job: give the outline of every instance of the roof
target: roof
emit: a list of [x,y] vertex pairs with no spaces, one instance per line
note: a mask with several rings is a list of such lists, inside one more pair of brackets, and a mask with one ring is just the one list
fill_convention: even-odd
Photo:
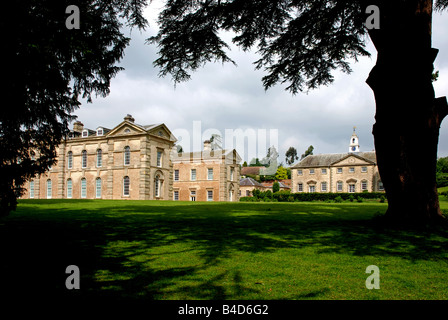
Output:
[[251,186],[264,187],[263,185],[252,178],[248,177],[246,178],[242,178],[240,181],[240,186]]
[[235,149],[225,150],[220,149],[218,150],[191,152],[172,153],[171,160],[174,162],[184,162],[186,161],[191,162],[194,160],[218,160],[227,159],[225,162],[232,161],[234,157],[237,163],[238,163],[242,160],[238,153]]
[[342,160],[351,156],[354,156],[361,159],[372,163],[376,163],[376,153],[373,151],[369,152],[347,153],[329,154],[309,155],[295,165],[290,168],[292,169],[296,168],[317,167],[328,167]]
[[255,167],[255,166],[252,167],[248,166],[250,167],[242,167],[241,170],[241,175],[249,175],[247,174],[254,175],[259,175],[262,168],[266,168],[263,166],[259,166]]

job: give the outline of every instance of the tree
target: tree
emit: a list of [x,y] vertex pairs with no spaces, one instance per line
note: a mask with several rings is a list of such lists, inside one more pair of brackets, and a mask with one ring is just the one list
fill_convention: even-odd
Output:
[[288,179],[288,173],[287,169],[282,166],[279,166],[277,169],[275,176],[275,179],[280,180]]
[[273,193],[278,192],[280,190],[280,186],[278,181],[275,181],[273,184],[272,190],[273,188]]
[[268,149],[266,157],[261,160],[261,162],[266,168],[265,170],[264,167],[261,174],[266,175],[274,175],[276,171],[278,166],[277,163],[277,159],[279,155],[275,147],[276,146],[272,146]]
[[[187,80],[191,77],[189,73],[212,61],[229,62],[234,63],[225,51],[229,46],[219,36],[219,30],[235,32],[232,42],[244,50],[256,47],[261,57],[255,63],[256,69],[264,69],[267,74],[262,79],[265,90],[278,83],[287,84],[286,89],[294,94],[329,84],[333,81],[332,71],[338,69],[348,73],[352,71],[347,60],[370,55],[365,49],[366,38],[370,37],[378,53],[376,63],[366,81],[373,91],[376,104],[375,123],[373,129],[378,168],[385,188],[388,200],[387,218],[396,222],[438,223],[444,220],[440,210],[436,186],[435,171],[440,123],[448,113],[448,105],[445,97],[436,99],[432,81],[433,63],[439,50],[431,48],[431,26],[433,7],[433,0],[308,0],[300,1],[286,0],[264,1],[232,0],[225,1],[215,0],[201,1],[180,0],[168,2],[159,17],[160,31],[148,41],[159,45],[159,57],[154,63],[159,67],[161,76],[171,74],[175,82]],[[441,10],[448,8],[448,0],[436,0],[434,9]],[[400,80],[396,80],[395,74],[400,74]]]
[[306,150],[304,154],[302,154],[300,160],[304,159],[305,157],[309,155],[313,155],[314,148],[311,144],[311,146],[309,146],[307,150]]
[[241,166],[243,167],[247,167],[248,166],[247,161],[244,161],[243,165]]
[[294,147],[290,147],[286,152],[285,155],[286,159],[286,163],[289,165],[292,165],[295,161],[299,159],[297,155],[297,151]]
[[7,63],[3,76],[6,80],[2,86],[2,99],[8,103],[7,108],[1,108],[0,119],[0,214],[5,215],[16,208],[17,198],[24,192],[23,185],[26,180],[43,173],[51,166],[55,164],[56,149],[68,132],[68,124],[76,118],[71,113],[80,106],[80,98],[86,98],[90,103],[93,95],[105,97],[109,92],[110,81],[122,68],[117,66],[118,61],[123,57],[124,51],[130,40],[119,29],[125,25],[144,29],[147,23],[142,13],[147,0],[122,0],[106,1],[90,0],[76,1],[80,20],[79,29],[70,29],[72,20],[66,26],[66,19],[71,20],[70,15],[66,14],[66,9],[73,2],[61,0],[24,0],[22,1],[8,1],[2,4],[6,15],[0,19],[0,29],[5,30],[2,51],[4,59]]
[[222,150],[222,139],[220,135],[218,134],[212,134],[209,140],[211,145],[211,150]]

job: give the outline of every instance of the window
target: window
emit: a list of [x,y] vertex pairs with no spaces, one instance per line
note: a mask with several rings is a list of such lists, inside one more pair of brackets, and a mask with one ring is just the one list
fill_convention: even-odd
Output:
[[232,166],[230,169],[230,181],[233,181],[234,179],[234,169]]
[[81,181],[81,198],[86,198],[87,196],[87,182],[85,178],[82,178]]
[[47,199],[51,199],[52,197],[52,182],[49,178],[49,180],[47,180],[47,186],[46,184],[47,190]]
[[337,168],[337,173],[339,174],[343,173],[343,168]]
[[367,171],[367,167],[362,167],[361,170],[362,173],[366,173]]
[[130,165],[130,147],[128,146],[127,145],[124,149],[124,165]]
[[73,154],[70,150],[67,155],[67,165],[68,169],[72,169],[73,167]]
[[382,181],[379,181],[378,184],[378,190],[380,191],[384,191],[384,187]]
[[173,200],[178,201],[179,199],[179,191],[174,191],[173,194]]
[[337,184],[337,191],[342,192],[343,190],[343,183],[342,181],[338,181]]
[[327,182],[322,182],[321,185],[321,191],[323,192],[327,192]]
[[161,191],[161,183],[160,176],[158,175],[156,175],[155,180],[154,191],[155,189],[155,197],[160,197]]
[[299,169],[301,170],[298,170],[298,175],[303,175],[303,170]]
[[303,192],[303,183],[298,183],[298,190],[297,188],[298,192]]
[[102,179],[98,177],[96,180],[96,198],[101,198],[102,192]]
[[174,170],[174,181],[179,181],[179,170]]
[[213,201],[213,191],[211,190],[207,190],[207,201]]
[[354,173],[355,172],[355,168],[354,167],[350,167],[349,169],[349,173]]
[[82,137],[88,137],[88,130],[83,130],[82,133]]
[[72,181],[73,180],[69,179],[67,181],[67,198],[72,198],[73,194],[73,188]]
[[123,195],[125,196],[129,196],[130,192],[130,178],[127,176],[126,175],[123,179]]
[[251,192],[248,190],[246,190],[246,195],[247,197],[250,196]]
[[309,191],[310,193],[314,193],[315,191],[315,185],[309,185]]
[[86,168],[87,166],[87,152],[88,151],[84,150],[82,152],[82,168]]
[[208,168],[207,171],[207,176],[208,180],[213,180],[213,168]]
[[365,191],[368,190],[368,182],[365,180],[364,179],[361,183],[361,191]]
[[323,174],[327,174],[327,169],[321,169],[321,173]]
[[132,131],[128,128],[127,127],[124,131],[124,133],[129,133]]
[[97,151],[97,162],[96,160],[97,167],[102,167],[102,151],[103,150],[99,149]]
[[314,169],[310,169],[310,174],[314,174],[315,172],[315,170]]
[[29,192],[29,196],[30,198],[34,198],[34,181],[30,181],[30,183],[29,188],[30,188]]
[[196,201],[196,192],[195,190],[191,190],[190,193],[190,201]]
[[349,184],[349,193],[354,193],[355,191],[355,184]]
[[161,167],[162,161],[162,153],[161,151],[157,151],[157,167]]
[[98,128],[97,131],[97,136],[103,136],[104,130],[103,132],[103,128]]
[[191,181],[196,181],[196,169],[191,169]]

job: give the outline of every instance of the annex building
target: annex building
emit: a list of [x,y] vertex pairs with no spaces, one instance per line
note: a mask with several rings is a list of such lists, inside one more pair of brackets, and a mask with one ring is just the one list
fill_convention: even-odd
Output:
[[351,193],[368,191],[369,192],[379,192],[384,191],[383,185],[380,178],[376,161],[376,155],[374,151],[368,152],[360,152],[359,139],[354,129],[353,133],[350,139],[349,149],[349,153],[329,154],[309,155],[295,165],[291,167],[292,188],[291,192],[295,193],[299,192],[314,192]]
[[191,152],[173,153],[171,158],[174,173],[173,178],[173,200],[188,201],[239,201],[240,191],[240,168],[241,158],[235,149],[229,150],[222,150],[220,149],[212,150],[210,140],[205,140],[203,151]]

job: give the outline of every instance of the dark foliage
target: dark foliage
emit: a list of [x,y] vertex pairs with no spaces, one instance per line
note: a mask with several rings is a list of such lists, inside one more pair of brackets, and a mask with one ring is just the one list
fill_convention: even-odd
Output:
[[[7,13],[0,21],[0,29],[4,31],[4,45],[2,49],[5,61],[8,65],[3,76],[7,81],[2,87],[2,97],[8,104],[2,107],[0,115],[0,214],[6,214],[16,206],[16,200],[23,192],[22,186],[26,180],[43,173],[51,166],[55,164],[56,149],[68,132],[68,125],[74,118],[73,111],[79,107],[81,97],[91,102],[93,94],[105,97],[109,92],[110,81],[122,68],[115,66],[122,57],[130,39],[124,36],[120,29],[125,25],[142,29],[148,24],[142,13],[147,0],[116,0],[110,1],[88,0],[69,1],[59,0],[23,0],[5,2],[3,10]],[[66,28],[66,8],[70,5],[77,5],[80,11],[80,29],[70,29]]]

